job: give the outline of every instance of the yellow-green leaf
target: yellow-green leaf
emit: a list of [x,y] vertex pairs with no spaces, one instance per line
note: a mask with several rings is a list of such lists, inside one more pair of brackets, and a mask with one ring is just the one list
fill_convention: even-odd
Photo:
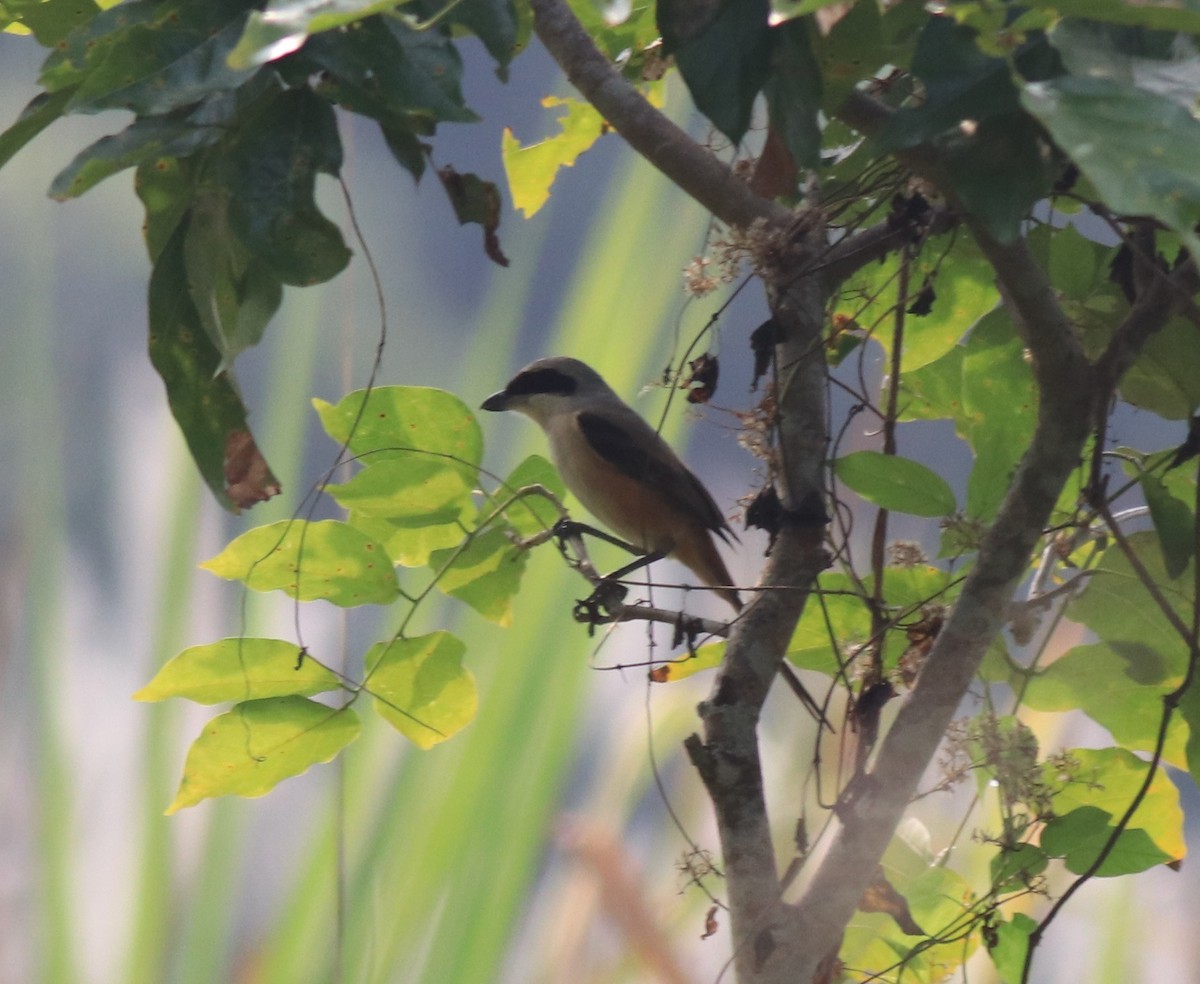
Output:
[[605,123],[598,111],[589,103],[576,99],[550,96],[541,100],[545,108],[565,106],[568,112],[558,120],[562,132],[541,142],[522,146],[508,127],[503,132],[501,152],[514,207],[523,211],[526,218],[532,217],[546,202],[559,168],[573,166],[578,156],[588,149],[604,132]]
[[657,683],[666,683],[679,681],[700,672],[717,667],[724,657],[726,646],[724,641],[705,644],[697,648],[694,653],[688,653],[659,665],[652,670],[652,680]]
[[291,695],[310,695],[339,688],[341,684],[337,676],[310,657],[302,659],[296,643],[266,638],[228,638],[217,642],[185,649],[166,663],[149,683],[134,695],[134,700],[156,701],[176,696],[207,704]]
[[434,551],[452,547],[462,542],[466,535],[460,522],[427,526],[410,526],[401,524],[388,518],[351,511],[349,518],[350,523],[369,537],[381,543],[393,562],[408,567],[418,567],[426,565]]
[[365,654],[366,688],[375,698],[376,711],[394,727],[421,748],[427,749],[457,733],[475,718],[478,703],[474,676],[461,665],[466,646],[449,632],[440,631],[425,636],[401,639],[375,645]]
[[230,795],[257,797],[267,793],[282,780],[302,773],[315,764],[327,762],[359,735],[360,722],[351,708],[335,709],[298,696],[248,701],[211,720],[190,748],[178,793],[166,813],[170,814],[208,798]]
[[[493,498],[502,502],[508,499],[517,491],[528,486],[540,485],[562,499],[565,494],[565,487],[555,467],[546,459],[538,455],[530,455],[515,468]],[[529,536],[551,528],[561,517],[551,501],[539,495],[527,495],[513,502],[504,512],[504,517],[521,536]]]
[[341,521],[325,520],[311,523],[296,520],[284,521],[253,529],[238,537],[219,554],[199,566],[221,577],[242,581],[257,591],[283,590],[290,596],[304,601],[322,599],[343,607],[390,603],[399,595],[399,591],[392,563],[383,547],[354,527]]
[[463,465],[449,458],[417,452],[370,463],[345,484],[326,486],[326,490],[345,508],[384,517],[399,525],[420,527],[455,523],[474,510],[471,495],[476,482],[477,470],[474,465]]
[[[1041,846],[1050,854],[1064,855],[1068,869],[1079,874],[1089,866],[1144,782],[1148,763],[1123,748],[1072,749],[1070,755],[1079,763],[1069,783],[1053,798],[1054,819],[1048,822],[1041,836]],[[1160,765],[1140,806],[1096,874],[1110,876],[1144,870],[1157,864],[1182,859],[1187,852],[1183,832],[1183,816],[1178,790]],[[1059,777],[1052,762],[1044,766],[1048,783],[1059,784]]]
[[437,583],[440,590],[465,602],[489,620],[505,626],[511,623],[512,601],[520,588],[520,580],[527,562],[527,551],[514,546],[503,530],[490,530],[476,536],[463,548],[433,552],[429,564],[438,572]]
[[416,386],[383,386],[372,389],[364,407],[365,390],[350,392],[335,405],[316,398],[313,402],[325,430],[335,441],[344,442],[353,430],[353,438],[349,443],[349,451],[370,463],[403,457],[417,451],[477,466],[482,456],[482,435],[474,414],[461,399],[443,390]]

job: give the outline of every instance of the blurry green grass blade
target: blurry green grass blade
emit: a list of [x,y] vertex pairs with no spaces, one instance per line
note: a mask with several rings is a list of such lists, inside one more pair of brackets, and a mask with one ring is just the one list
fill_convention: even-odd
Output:
[[[167,979],[166,968],[176,928],[172,920],[172,908],[176,901],[174,839],[178,827],[161,814],[178,780],[179,762],[173,753],[180,714],[179,705],[168,703],[140,707],[144,733],[141,783],[138,787],[138,815],[143,818],[137,861],[136,900],[126,958],[124,981]],[[198,529],[195,518],[200,507],[200,487],[191,461],[179,455],[172,465],[173,487],[167,501],[174,505],[163,531],[163,584],[154,616],[156,623],[151,636],[151,662],[155,668],[184,640],[189,621],[195,580],[194,565]]]
[[22,662],[29,689],[27,705],[13,709],[29,721],[32,760],[29,764],[34,822],[33,855],[20,876],[32,880],[33,923],[41,937],[32,950],[40,959],[34,970],[38,984],[72,984],[80,978],[72,901],[76,896],[73,821],[77,789],[61,727],[64,669],[68,655],[63,649],[66,573],[65,556],[67,521],[64,491],[67,487],[60,445],[47,454],[45,436],[62,434],[67,425],[63,418],[64,399],[57,384],[61,377],[56,365],[53,269],[56,246],[45,228],[26,228],[25,255],[42,259],[27,266],[23,291],[13,297],[12,323],[26,328],[11,335],[5,361],[7,381],[22,398],[12,403],[24,417],[13,422],[22,436],[17,460],[24,463],[15,490],[17,540],[9,556],[25,560],[9,573],[13,585],[25,585],[20,606],[25,638]]

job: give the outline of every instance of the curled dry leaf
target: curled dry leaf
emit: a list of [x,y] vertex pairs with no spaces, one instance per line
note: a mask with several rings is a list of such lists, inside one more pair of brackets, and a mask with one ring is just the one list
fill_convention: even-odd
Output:
[[701,404],[709,402],[716,391],[719,374],[719,362],[717,357],[709,352],[689,362],[690,373],[684,383],[687,393],[687,402],[694,404]]
[[265,459],[259,451],[252,436],[248,431],[236,430],[229,433],[226,439],[223,467],[227,495],[238,510],[252,506],[256,503],[270,499],[281,491],[278,481],[272,473]]

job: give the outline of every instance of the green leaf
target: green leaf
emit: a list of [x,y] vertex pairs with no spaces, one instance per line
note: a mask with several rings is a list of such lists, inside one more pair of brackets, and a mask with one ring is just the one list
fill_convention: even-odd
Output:
[[100,7],[91,0],[5,0],[0,5],[0,11],[31,31],[39,43],[45,48],[53,48],[74,29],[88,22],[100,13]]
[[1031,0],[1029,6],[1053,11],[1063,18],[1077,18],[1145,28],[1153,30],[1200,34],[1200,12],[1190,6],[1171,3],[1143,3],[1131,4],[1123,0]]
[[350,25],[374,14],[392,10],[397,6],[396,0],[269,0],[265,10],[252,12],[235,47],[228,56],[229,65],[241,69],[251,68],[282,57],[298,50],[311,35]]
[[[169,403],[203,478],[223,506],[235,511],[278,494],[279,484],[255,446],[247,421],[247,412],[229,372],[220,370],[221,356],[205,332],[189,292],[184,252],[188,223],[180,220],[156,259],[149,283],[150,360],[166,385]],[[154,222],[165,224],[174,207],[164,203]]]
[[307,696],[340,688],[342,684],[337,676],[310,657],[305,658],[296,643],[266,638],[231,638],[185,649],[165,664],[147,685],[134,694],[134,700],[157,701],[172,697],[183,697],[202,704],[211,704],[292,695]]
[[465,602],[486,618],[502,626],[510,626],[512,618],[512,602],[519,590],[521,578],[528,560],[528,551],[516,548],[503,530],[488,530],[473,537],[465,547],[433,552],[429,564],[437,573],[437,585],[440,590]]
[[1188,729],[1186,748],[1186,759],[1189,772],[1194,782],[1200,782],[1200,688],[1192,684],[1183,695],[1179,705],[1179,711]]
[[965,439],[967,432],[963,402],[963,366],[966,347],[955,344],[941,357],[918,368],[902,373],[900,380],[901,392],[899,415],[900,421],[948,419],[954,421],[957,434]]
[[914,51],[911,70],[923,82],[925,93],[920,108],[901,108],[871,141],[878,153],[914,147],[958,126],[966,118],[979,122],[993,115],[1012,113],[1019,108],[1017,91],[1012,83],[1009,66],[1004,59],[987,56],[976,43],[975,29],[956,24],[949,16],[928,17]]
[[292,519],[254,528],[236,538],[219,554],[199,566],[223,578],[241,581],[256,591],[284,590],[290,597],[303,601],[323,599],[342,607],[389,603],[398,597],[399,591],[391,561],[380,545],[349,524],[332,520],[309,522]]
[[1182,106],[1168,98],[1111,79],[1066,77],[1026,85],[1021,94],[1022,103],[1046,128],[1053,138],[1095,187],[1105,204],[1115,212],[1156,217],[1179,235],[1194,256],[1200,255],[1200,239],[1193,230],[1200,219],[1200,181],[1196,177],[1195,162],[1200,154],[1200,123]]
[[[999,300],[991,268],[972,241],[935,236],[929,240],[919,259],[910,266],[910,284],[919,285],[928,278],[937,294],[932,311],[926,316],[908,316],[905,321],[901,366],[903,375],[939,359],[950,351],[976,321],[995,308]],[[865,267],[848,280],[835,313],[867,326],[887,317],[897,300],[895,286],[900,260],[894,253],[882,262]],[[889,355],[892,347],[892,332],[876,332],[875,337]]]
[[[493,497],[493,502],[503,502],[524,487],[539,485],[562,499],[567,492],[555,467],[546,459],[538,455],[530,455],[516,467]],[[550,529],[562,518],[553,503],[539,495],[527,495],[511,504],[504,512],[504,517],[519,536],[528,536]]]
[[473,511],[472,492],[477,481],[478,469],[472,464],[461,464],[448,458],[413,452],[402,456],[369,463],[346,484],[326,486],[326,490],[345,508],[383,517],[400,526],[431,526],[457,523]]
[[222,355],[220,370],[230,367],[237,355],[260,341],[267,324],[276,312],[282,300],[282,284],[263,262],[249,253],[232,232],[229,222],[229,199],[220,189],[205,187],[194,196],[184,249],[189,291],[204,329]]
[[[1053,712],[1080,710],[1107,729],[1121,746],[1138,751],[1152,751],[1156,746],[1163,713],[1163,697],[1181,682],[1183,670],[1178,654],[1163,653],[1146,644],[1130,641],[1101,643],[1076,646],[1029,679],[1023,702],[1034,710]],[[1184,748],[1188,733],[1177,717],[1171,723],[1163,756],[1165,761],[1182,767],[1186,760]]]
[[834,471],[839,480],[866,500],[884,509],[928,517],[952,515],[956,507],[954,495],[946,481],[925,466],[914,460],[873,451],[858,451],[839,458],[834,462]]
[[73,87],[54,93],[41,93],[28,103],[16,121],[0,135],[0,167],[4,166],[17,152],[49,125],[62,116],[74,91]]
[[1010,849],[1002,849],[992,857],[990,864],[991,883],[999,890],[1010,889],[1020,890],[1030,884],[1031,879],[1039,875],[1047,868],[1049,861],[1044,851],[1036,845],[1028,843],[1018,843]]
[[106,178],[127,168],[139,165],[144,161],[164,157],[185,157],[218,141],[223,133],[218,126],[196,126],[186,119],[169,116],[157,116],[137,120],[120,133],[102,138],[81,151],[64,170],[59,173],[52,182],[49,194],[53,199],[62,200],[78,196]]
[[415,386],[380,386],[369,390],[358,390],[345,395],[335,406],[317,398],[312,401],[326,433],[335,441],[344,444],[353,432],[348,449],[365,462],[411,459],[412,452],[423,452],[430,457],[440,457],[476,468],[482,459],[482,433],[473,413],[460,398],[444,390]]
[[541,101],[545,108],[567,107],[567,114],[559,118],[560,133],[537,143],[522,146],[507,127],[503,132],[501,153],[514,208],[522,210],[526,218],[532,217],[549,198],[551,187],[560,168],[573,166],[579,155],[590,148],[604,132],[605,122],[596,109],[585,101],[570,98],[546,97]]
[[408,567],[421,567],[427,565],[434,551],[457,546],[465,537],[462,521],[438,525],[421,526],[401,525],[385,517],[352,511],[348,522],[366,535],[380,543],[394,563]]
[[[115,29],[100,47],[80,47],[77,31],[67,41],[67,58],[83,75],[82,82],[68,105],[68,111],[90,113],[113,108],[127,109],[144,116],[160,114],[195,103],[214,92],[235,89],[247,81],[254,70],[232,69],[225,61],[241,33],[248,12],[243,0],[207,0],[202,4],[173,0],[153,6],[151,13],[138,12],[137,19]],[[111,11],[96,17],[88,27],[109,21]],[[119,7],[128,15],[141,4],[137,2]],[[110,22],[121,24],[120,13]]]
[[[769,6],[767,0],[741,0],[720,5],[708,23],[695,33],[687,18],[690,9],[679,3],[666,3],[658,3],[658,22],[663,36],[665,53],[672,54],[697,107],[733,144],[738,145],[749,127],[754,101],[770,76],[773,36],[768,24]],[[681,34],[681,27],[686,27],[687,35]]]
[[[513,0],[463,0],[451,6],[440,0],[425,0],[416,4],[417,8],[422,10],[426,20],[436,17],[444,19],[446,23],[460,25],[475,34],[483,43],[489,53],[501,67],[497,73],[502,81],[507,81],[507,74],[504,69],[519,50],[518,39],[517,14]],[[643,8],[642,16],[653,24],[652,12]]]
[[1160,475],[1147,469],[1140,475],[1140,480],[1162,552],[1167,576],[1175,580],[1185,571],[1194,558],[1196,544],[1195,527],[1195,517],[1188,503],[1171,494]]
[[297,695],[245,702],[209,722],[189,750],[180,787],[166,814],[172,814],[204,799],[228,795],[254,797],[263,796],[282,780],[306,772],[312,765],[328,762],[359,735],[360,723],[352,708],[334,709]]
[[342,161],[342,150],[332,106],[306,89],[295,89],[273,95],[251,119],[243,113],[243,124],[221,147],[219,182],[229,195],[229,226],[247,249],[281,283],[302,286],[327,281],[343,270],[351,258],[338,227],[319,211],[313,198],[317,173],[338,175]]
[[[1110,645],[1126,642],[1154,651],[1170,668],[1171,673],[1181,672],[1186,660],[1186,644],[1164,618],[1158,606],[1120,550],[1108,549],[1079,597],[1071,602],[1066,611],[1067,618],[1084,624]],[[1168,577],[1156,535],[1150,531],[1129,535],[1128,541],[1135,554],[1177,616],[1187,626],[1191,621],[1192,598],[1189,576],[1173,580]]]
[[832,676],[840,671],[839,655],[844,658],[851,647],[867,642],[872,634],[869,605],[854,593],[858,590],[846,575],[834,573],[820,575],[816,588],[817,593],[807,602],[786,651],[786,658],[799,668],[814,670]]
[[1120,394],[1127,402],[1171,420],[1183,420],[1193,415],[1200,406],[1200,330],[1187,319],[1176,317],[1168,320],[1161,330],[1151,336],[1138,357],[1120,382]]
[[436,121],[474,122],[479,118],[465,106],[461,85],[463,70],[461,56],[451,40],[436,31],[414,31],[395,18],[376,18],[362,23],[353,31],[324,34],[304,46],[303,58],[331,77],[320,80],[318,91],[361,113],[391,125],[412,126],[417,119],[428,125]]
[[1005,984],[1021,984],[1024,978],[1024,970],[1031,936],[1038,927],[1038,923],[1031,917],[1023,913],[1016,913],[1010,921],[1001,921],[996,927],[996,945],[991,948],[991,956],[997,971]]
[[1035,204],[1048,195],[1058,174],[1058,161],[1046,153],[1041,129],[1026,113],[1015,112],[983,119],[969,136],[957,133],[940,144],[946,171],[963,206],[980,219],[997,240],[1005,243],[1014,241],[1022,233],[1022,224]]
[[135,190],[145,209],[146,214],[143,232],[151,262],[156,263],[188,212],[194,191],[193,162],[174,158],[160,158],[145,161],[138,167],[135,177]]
[[928,17],[921,4],[901,3],[889,5],[887,11],[881,11],[879,3],[861,2],[852,5],[834,24],[827,37],[813,40],[823,79],[823,108],[828,116],[834,115],[849,94],[860,82],[873,76],[886,65],[907,67],[912,62],[913,48]]
[[76,88],[115,51],[119,51],[134,30],[152,25],[160,11],[171,12],[180,0],[171,5],[154,3],[149,0],[128,0],[117,8],[104,10],[70,31],[67,36],[59,41],[42,66],[40,81],[49,92],[56,92],[68,87]]
[[[1039,843],[1047,853],[1063,857],[1069,870],[1079,875],[1094,859],[1145,780],[1148,764],[1127,750],[1111,748],[1107,749],[1071,749],[1070,754],[1079,764],[1072,781],[1052,798],[1055,817],[1046,824]],[[1145,870],[1158,864],[1179,860],[1186,852],[1179,792],[1162,768],[1158,768],[1143,801],[1096,874],[1105,877]],[[1053,762],[1043,766],[1048,784],[1060,784],[1060,777]]]
[[967,514],[973,518],[989,522],[995,516],[1012,481],[1017,466],[1033,435],[1037,409],[1035,388],[1031,369],[1024,357],[1025,348],[1005,310],[998,307],[975,325],[965,345],[963,355],[962,399],[967,440],[976,454],[976,460],[968,481]]
[[765,82],[763,91],[767,101],[770,121],[783,137],[796,164],[802,168],[813,168],[819,163],[822,139],[818,116],[821,105],[822,83],[820,68],[813,54],[807,21],[792,21],[773,28],[772,33],[775,40],[770,77]]
[[399,639],[374,645],[365,656],[366,688],[375,698],[375,709],[383,718],[420,748],[427,749],[455,735],[475,718],[478,703],[474,676],[461,665],[466,645],[450,633],[440,631],[425,636]]

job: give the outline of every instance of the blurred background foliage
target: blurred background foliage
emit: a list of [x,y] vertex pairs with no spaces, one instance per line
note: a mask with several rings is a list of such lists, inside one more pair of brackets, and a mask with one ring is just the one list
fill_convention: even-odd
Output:
[[[0,982],[416,982],[716,980],[729,954],[727,934],[700,942],[707,899],[682,887],[674,865],[685,846],[651,780],[651,745],[671,803],[693,838],[715,849],[702,787],[678,751],[708,684],[704,676],[650,694],[640,670],[599,672],[594,668],[646,660],[649,642],[640,628],[592,641],[568,617],[577,590],[548,549],[533,557],[512,629],[499,630],[458,605],[429,610],[425,630],[447,626],[467,639],[481,692],[480,715],[463,736],[425,753],[408,747],[378,720],[340,761],[289,781],[262,801],[212,801],[168,819],[162,815],[204,711],[128,700],[166,658],[184,646],[239,632],[290,635],[292,607],[279,599],[242,596],[195,567],[241,529],[286,517],[335,452],[317,428],[309,397],[332,400],[365,382],[381,319],[358,242],[349,269],[325,286],[286,293],[277,331],[239,361],[239,381],[284,495],[233,520],[204,491],[145,356],[147,259],[140,235],[141,208],[124,176],[65,206],[43,197],[47,184],[81,145],[114,129],[110,116],[60,122],[0,172],[0,286],[3,308],[0,534],[3,624],[0,628],[0,864]],[[343,118],[347,180],[366,241],[384,275],[388,332],[382,381],[444,386],[475,405],[528,359],[551,352],[585,356],[625,395],[655,380],[679,337],[689,339],[721,301],[686,302],[679,275],[704,242],[707,216],[611,138],[560,177],[548,205],[528,222],[505,207],[500,233],[510,269],[488,262],[475,227],[459,228],[435,180],[413,186],[373,129]],[[1156,869],[1139,878],[1090,883],[1038,957],[1044,979],[1111,981],[1187,980],[1200,961],[1190,915],[1196,875]],[[557,126],[537,104],[559,77],[538,50],[514,62],[508,85],[497,85],[482,47],[468,40],[465,96],[485,122],[439,133],[438,159],[500,181],[503,126],[527,143]],[[736,448],[730,423],[715,410],[690,432],[705,478],[724,507],[745,491],[750,460]],[[784,771],[811,725],[770,704],[764,730],[775,816],[796,817],[807,793]],[[0,121],[12,121],[31,96],[41,49],[21,38],[0,35]],[[314,604],[302,612],[310,644],[329,653],[379,628]],[[501,472],[541,445],[533,429],[508,420],[487,420],[485,464]],[[744,352],[723,352],[725,399],[737,405],[749,378]],[[756,293],[747,290],[725,319],[749,330],[765,316]],[[958,821],[950,799],[924,801],[916,815],[936,831]],[[320,180],[321,208],[348,227],[337,185]],[[735,580],[756,569],[762,543],[747,536]],[[661,390],[636,401],[652,420],[663,406]],[[666,433],[680,441],[682,415],[671,415]]]

